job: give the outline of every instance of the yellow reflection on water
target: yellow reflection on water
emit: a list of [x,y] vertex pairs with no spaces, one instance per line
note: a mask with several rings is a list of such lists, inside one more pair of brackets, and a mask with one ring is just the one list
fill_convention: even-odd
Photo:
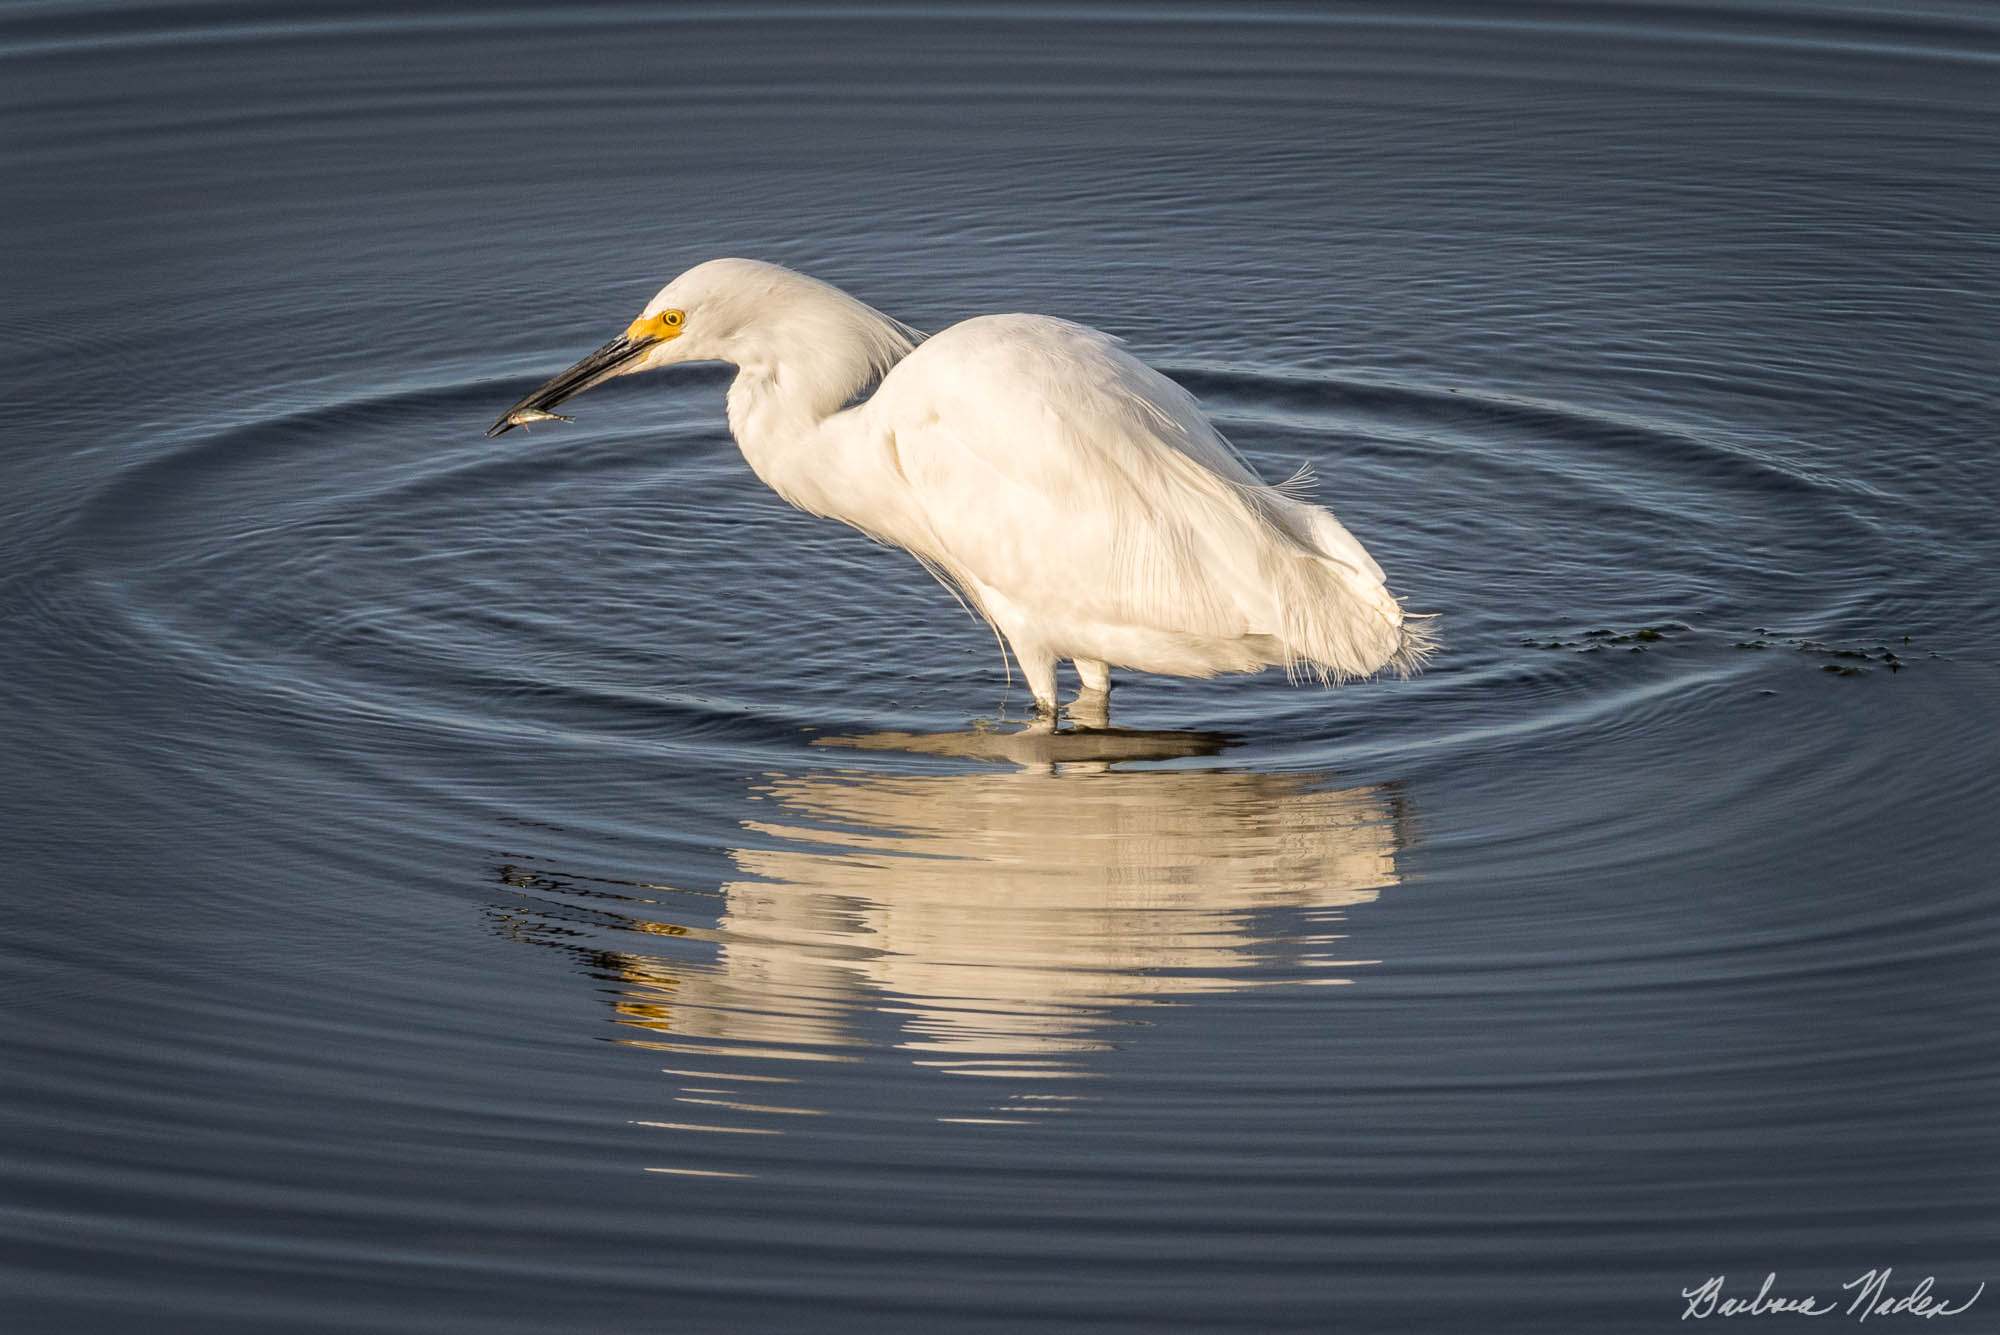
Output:
[[[869,735],[827,745],[998,760],[1006,765],[958,773],[805,772],[762,779],[731,859],[741,874],[709,897],[652,885],[650,896],[589,891],[591,921],[674,943],[672,954],[630,945],[589,953],[594,971],[614,982],[616,1013],[632,1045],[676,1055],[671,1072],[690,1081],[678,1102],[765,1123],[792,1123],[815,1108],[722,1093],[738,1081],[798,1081],[800,1068],[733,1077],[729,1070],[772,1061],[855,1061],[887,1031],[913,1066],[1029,1084],[993,1112],[1028,1123],[1069,1107],[1080,1095],[1050,1094],[1044,1082],[1090,1076],[1096,1056],[1134,1032],[1120,1023],[1129,1009],[1263,985],[1344,982],[1328,972],[1365,964],[1340,936],[1341,912],[1398,883],[1400,802],[1381,788],[1336,786],[1320,775],[1120,765],[1215,754],[1219,741],[1202,733],[1046,732]],[[511,868],[509,880],[549,900],[583,879]],[[708,918],[664,923],[639,910],[641,902],[671,910],[707,905]]]

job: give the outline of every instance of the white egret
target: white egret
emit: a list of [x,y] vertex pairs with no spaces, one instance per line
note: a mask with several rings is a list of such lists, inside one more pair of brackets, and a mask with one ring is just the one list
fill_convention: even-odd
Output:
[[621,335],[522,399],[489,428],[491,436],[613,377],[685,362],[725,362],[739,371],[727,394],[728,424],[752,470],[790,504],[906,550],[1004,636],[1041,710],[1055,711],[1057,662],[1073,661],[1086,699],[1101,705],[1113,667],[1200,678],[1276,666],[1326,682],[1418,669],[1435,644],[1422,618],[1407,614],[1385,587],[1382,569],[1329,511],[1300,497],[1305,480],[1267,486],[1207,419],[1190,393],[1134,358],[1111,336],[1058,318],[1016,314],[973,317],[929,338],[827,284],[768,263],[722,258],[694,267],[662,288]]

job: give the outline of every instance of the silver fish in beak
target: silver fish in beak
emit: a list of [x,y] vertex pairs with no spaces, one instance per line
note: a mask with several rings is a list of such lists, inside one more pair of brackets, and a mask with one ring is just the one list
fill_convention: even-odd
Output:
[[532,408],[520,408],[509,413],[504,420],[506,425],[524,427],[539,422],[574,422],[573,417]]
[[550,410],[572,397],[614,376],[660,340],[650,337],[634,336],[628,332],[612,340],[524,397],[499,417],[487,430],[486,436],[497,437],[517,426],[556,417]]

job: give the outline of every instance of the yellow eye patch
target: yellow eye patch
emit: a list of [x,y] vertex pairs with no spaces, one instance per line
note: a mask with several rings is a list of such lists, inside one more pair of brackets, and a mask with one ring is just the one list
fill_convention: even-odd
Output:
[[677,309],[667,309],[648,316],[641,316],[628,326],[624,336],[630,339],[668,340],[677,337],[684,331],[685,313]]

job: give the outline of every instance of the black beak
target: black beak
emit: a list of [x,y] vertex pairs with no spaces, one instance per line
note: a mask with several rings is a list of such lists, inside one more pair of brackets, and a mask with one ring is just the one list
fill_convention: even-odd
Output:
[[660,340],[622,335],[603,346],[527,395],[502,414],[485,433],[489,437],[496,437],[515,427],[514,415],[526,410],[547,411],[611,377]]

